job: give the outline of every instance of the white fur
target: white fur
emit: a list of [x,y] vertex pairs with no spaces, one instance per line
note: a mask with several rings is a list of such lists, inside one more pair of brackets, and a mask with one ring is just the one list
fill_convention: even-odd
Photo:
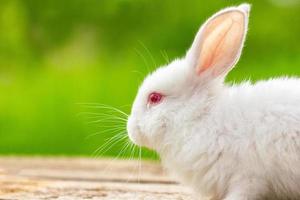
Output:
[[[247,82],[237,85],[224,85],[222,75],[213,77],[209,72],[205,72],[200,76],[195,73],[196,56],[193,52],[199,50],[194,46],[198,46],[197,42],[202,41],[200,28],[193,45],[185,58],[176,60],[170,64],[160,68],[146,78],[140,89],[133,105],[132,112],[127,125],[129,136],[134,143],[156,150],[160,155],[164,166],[183,183],[194,189],[197,198],[206,197],[216,200],[254,200],[266,197],[270,199],[284,198],[288,199],[300,199],[300,78],[278,78],[258,82],[254,84]],[[164,94],[163,101],[157,105],[151,105],[147,103],[148,95],[154,91]],[[245,12],[250,8],[246,4],[242,6],[226,9],[216,14],[237,10]]]

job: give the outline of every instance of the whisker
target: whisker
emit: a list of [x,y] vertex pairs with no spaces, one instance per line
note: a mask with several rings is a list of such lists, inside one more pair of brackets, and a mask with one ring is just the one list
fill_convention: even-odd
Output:
[[[141,77],[139,78],[144,77],[143,73],[142,75],[142,72],[135,70],[134,70],[130,72],[135,73],[136,73],[140,75]],[[140,79],[140,80],[141,80],[142,79]]]
[[153,65],[154,63],[154,68],[158,67],[157,66],[156,62],[152,54],[146,46],[142,41],[139,41],[140,45],[144,48],[150,57],[151,58]]
[[144,55],[143,57],[143,55],[139,50],[135,48],[135,52],[141,57],[143,61],[146,66],[148,73],[150,72],[149,64],[146,59]]
[[114,118],[105,118],[103,119],[102,117],[102,119],[91,121],[86,123],[89,124],[90,124],[102,122],[125,122],[126,124],[127,120]]
[[107,132],[114,133],[119,131],[123,131],[121,130],[125,131],[125,127],[113,127],[115,128],[110,128],[103,131],[99,131],[95,133],[91,134],[85,137],[87,138],[84,139],[89,139],[89,138],[100,134],[109,133]]
[[[112,124],[114,123],[110,124],[107,124],[103,125],[105,124],[99,125],[96,126],[99,128],[112,128],[116,127],[117,124]],[[118,122],[120,126],[118,127],[124,127],[124,131],[126,128],[126,123],[120,122]]]
[[163,50],[161,51],[160,52],[162,56],[168,64],[170,61],[169,56],[168,56],[166,51]]
[[[125,138],[118,138],[120,139],[115,140],[117,141],[111,142],[103,148],[102,147],[99,151],[98,149],[98,153],[93,157],[97,158],[102,156],[113,147],[124,139]],[[109,148],[106,148],[107,147]]]
[[91,124],[96,123],[105,122],[100,124],[104,124],[106,125],[111,124],[111,123],[116,125],[117,123],[122,124],[122,125],[127,123],[127,118],[126,120],[124,119],[125,120],[109,117],[103,117],[97,116],[99,117],[91,117],[87,118],[85,123],[87,124]]
[[128,148],[130,144],[128,141],[125,141],[125,143],[119,153],[114,159],[110,160],[110,161],[106,166],[104,169],[104,172],[108,171],[110,166],[112,162],[119,158],[121,155],[125,153]]
[[[135,150],[136,146],[132,143],[131,142],[130,149],[130,154],[128,160],[133,160],[134,154],[135,154]],[[132,174],[133,172],[132,177],[134,177],[135,173],[134,175],[135,168],[134,167]],[[129,180],[129,176],[128,179],[125,181],[128,182]]]
[[81,116],[79,115],[84,115],[88,118],[100,117],[104,116],[109,117],[115,117],[123,119],[127,119],[126,118],[125,116],[117,116],[113,114],[109,113],[102,113],[86,112],[82,112],[77,115]]
[[123,147],[120,151],[118,155],[117,155],[115,159],[116,159],[120,156],[125,153],[127,149],[130,145],[130,142],[126,141],[125,141],[125,145]]
[[118,113],[122,114],[127,117],[128,117],[128,114],[127,114],[123,111],[115,107],[108,105],[97,103],[78,103],[80,104],[84,106],[84,107],[91,108],[100,108],[114,111]]
[[[127,137],[126,133],[125,135],[123,134],[127,132],[120,132],[120,133],[115,135],[109,139],[102,145],[94,151],[93,155],[97,154],[96,155],[96,157],[102,155],[108,151],[110,149],[117,143],[126,138]],[[110,147],[106,149],[107,146],[108,146]]]
[[142,159],[141,161],[142,157],[142,149],[143,148],[139,147],[139,170],[138,179],[138,183],[140,183],[141,176],[142,164]]

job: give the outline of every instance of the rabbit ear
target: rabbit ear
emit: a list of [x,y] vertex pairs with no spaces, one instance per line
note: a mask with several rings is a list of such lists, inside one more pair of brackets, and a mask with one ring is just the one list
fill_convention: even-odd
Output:
[[247,31],[250,6],[247,4],[242,4],[241,6],[224,9],[213,16],[202,26],[200,30],[197,34],[192,46],[187,55],[191,60],[193,65],[196,69],[197,74],[199,75],[209,70],[213,76],[225,75],[231,70],[238,60],[241,54],[242,49]]

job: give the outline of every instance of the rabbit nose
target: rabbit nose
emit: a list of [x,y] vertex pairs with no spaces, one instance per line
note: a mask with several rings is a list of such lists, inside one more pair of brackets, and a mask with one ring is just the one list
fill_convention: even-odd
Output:
[[128,135],[131,141],[135,144],[141,146],[142,144],[142,135],[139,127],[135,119],[131,116],[128,119],[127,125],[127,129]]

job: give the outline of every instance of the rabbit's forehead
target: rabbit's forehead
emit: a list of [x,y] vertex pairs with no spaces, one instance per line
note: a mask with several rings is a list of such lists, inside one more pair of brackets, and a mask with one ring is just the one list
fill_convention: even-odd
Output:
[[159,92],[168,94],[169,93],[171,94],[176,90],[183,87],[188,80],[188,76],[190,72],[188,66],[186,66],[186,62],[183,60],[176,60],[174,61],[168,65],[159,68],[151,74],[147,76],[142,85],[141,88],[142,92],[147,94],[151,92]]

